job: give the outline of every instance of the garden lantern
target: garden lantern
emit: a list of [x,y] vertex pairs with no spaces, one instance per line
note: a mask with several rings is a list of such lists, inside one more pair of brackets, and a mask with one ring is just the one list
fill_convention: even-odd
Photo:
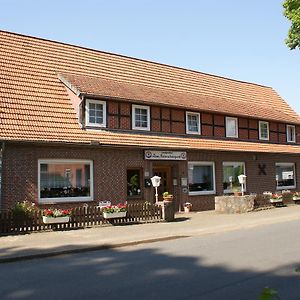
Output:
[[155,194],[156,202],[158,202],[158,193],[157,189],[160,185],[161,179],[161,177],[157,176],[153,176],[151,179],[152,184],[155,189]]
[[244,196],[244,189],[246,181],[246,178],[247,176],[243,174],[242,174],[238,176],[239,183],[241,184],[241,188],[242,196]]

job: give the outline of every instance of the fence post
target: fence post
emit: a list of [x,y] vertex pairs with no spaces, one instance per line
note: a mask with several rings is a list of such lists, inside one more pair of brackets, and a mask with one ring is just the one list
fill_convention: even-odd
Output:
[[175,217],[175,206],[173,202],[174,201],[163,201],[162,212],[163,220],[167,222],[169,222],[174,221]]

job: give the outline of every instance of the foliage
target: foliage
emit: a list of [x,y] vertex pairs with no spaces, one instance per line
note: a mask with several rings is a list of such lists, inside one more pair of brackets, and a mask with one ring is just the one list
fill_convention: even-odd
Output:
[[126,204],[123,204],[119,203],[118,205],[108,206],[107,206],[103,208],[102,207],[102,212],[110,213],[125,212],[127,211],[127,207]]
[[18,202],[11,208],[12,214],[13,212],[14,217],[29,217],[33,215],[33,214],[37,209],[34,203],[28,201],[24,201],[22,202]]
[[162,195],[164,196],[162,197],[167,197],[172,195],[168,192],[164,192]]
[[58,209],[47,209],[43,210],[43,216],[56,218],[59,217],[63,217],[70,216],[72,211],[73,210],[68,209],[64,210]]
[[278,295],[278,292],[275,290],[268,287],[265,287],[259,297],[259,300],[265,300],[280,299]]
[[294,192],[293,197],[293,199],[300,199],[300,192]]
[[285,0],[283,4],[284,11],[283,13],[285,17],[291,21],[291,26],[289,30],[287,39],[285,41],[286,45],[292,50],[297,48],[300,49],[300,0]]
[[271,199],[275,200],[279,200],[277,201],[282,200],[282,195],[275,193],[273,195],[272,193]]

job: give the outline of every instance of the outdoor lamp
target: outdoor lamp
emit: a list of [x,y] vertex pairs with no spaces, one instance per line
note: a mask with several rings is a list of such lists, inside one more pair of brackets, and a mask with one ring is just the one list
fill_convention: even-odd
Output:
[[243,174],[242,174],[238,176],[239,183],[241,184],[241,188],[242,196],[244,196],[244,186],[246,182],[246,178],[247,176]]
[[161,179],[161,177],[157,176],[153,176],[151,179],[152,184],[155,189],[156,194],[155,192],[156,203],[157,201],[158,203],[158,194],[157,189],[160,185]]

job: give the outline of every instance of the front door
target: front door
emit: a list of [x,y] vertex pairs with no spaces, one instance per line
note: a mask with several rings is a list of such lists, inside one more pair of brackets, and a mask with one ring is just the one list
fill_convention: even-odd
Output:
[[171,185],[171,167],[165,166],[156,166],[158,167],[153,167],[153,172],[154,176],[158,176],[161,177],[161,183],[158,189],[158,195],[159,201],[161,201],[163,200],[163,196],[161,195],[165,192],[170,192],[168,193],[172,194]]

